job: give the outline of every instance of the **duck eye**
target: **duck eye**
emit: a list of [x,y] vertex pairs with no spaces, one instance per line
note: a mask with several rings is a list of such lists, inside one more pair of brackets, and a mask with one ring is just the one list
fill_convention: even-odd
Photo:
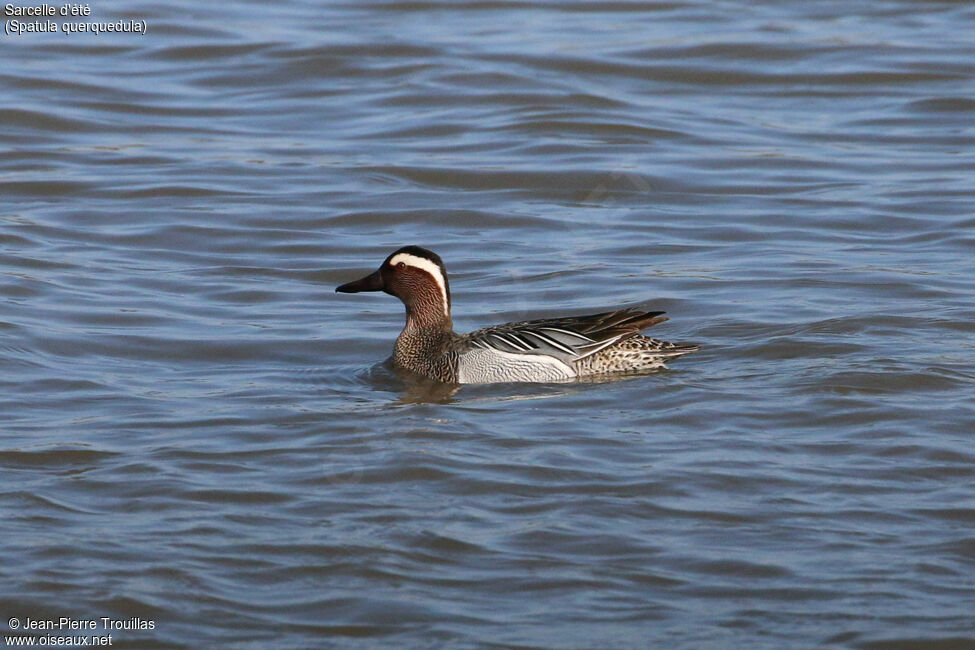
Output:
[[407,265],[403,262],[401,262],[396,265],[396,267],[399,269],[404,269],[406,266]]

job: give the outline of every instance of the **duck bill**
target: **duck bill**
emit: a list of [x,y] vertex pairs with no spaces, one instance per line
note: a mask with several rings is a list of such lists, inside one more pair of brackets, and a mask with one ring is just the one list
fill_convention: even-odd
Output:
[[335,289],[336,292],[351,293],[378,291],[383,290],[385,286],[379,270],[361,279],[341,285]]

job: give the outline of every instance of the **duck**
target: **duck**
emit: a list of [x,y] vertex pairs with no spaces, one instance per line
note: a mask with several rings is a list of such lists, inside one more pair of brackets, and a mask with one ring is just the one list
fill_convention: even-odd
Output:
[[606,374],[635,373],[665,368],[665,362],[698,350],[699,346],[686,343],[672,343],[643,336],[640,331],[669,319],[658,311],[645,311],[629,308],[580,316],[540,319],[494,325],[464,334],[454,333],[451,315],[451,296],[445,264],[437,254],[423,247],[411,245],[400,248],[389,255],[377,270],[361,279],[343,284],[334,290],[339,293],[384,292],[400,299],[406,308],[406,323],[395,343],[392,358],[393,365],[429,379],[450,384],[478,384],[508,382],[560,382]]

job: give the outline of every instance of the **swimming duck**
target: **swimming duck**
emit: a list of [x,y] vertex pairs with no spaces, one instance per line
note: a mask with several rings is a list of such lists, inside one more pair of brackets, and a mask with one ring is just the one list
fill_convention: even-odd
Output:
[[399,298],[406,307],[406,325],[396,341],[392,358],[394,365],[444,383],[551,382],[608,373],[644,371],[664,367],[664,362],[700,349],[692,344],[666,342],[642,336],[639,332],[666,319],[661,313],[626,309],[583,316],[534,320],[496,325],[460,335],[452,330],[450,291],[445,266],[437,254],[418,246],[407,246],[392,252],[375,272],[359,280],[341,285],[335,291],[345,293],[382,291]]

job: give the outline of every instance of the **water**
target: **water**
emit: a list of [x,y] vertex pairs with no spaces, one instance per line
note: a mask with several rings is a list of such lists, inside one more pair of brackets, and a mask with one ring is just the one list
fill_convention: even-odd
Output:
[[[975,9],[963,2],[666,2],[405,2],[307,3],[96,3],[86,21],[145,20],[148,34],[29,34],[2,37],[0,135],[0,618],[152,620],[153,630],[114,630],[113,646],[134,648],[485,647],[630,648],[975,648],[975,454],[972,450],[975,374],[975,179]],[[653,335],[704,346],[659,374],[601,383],[440,387],[400,378],[382,364],[402,323],[402,306],[388,295],[335,295],[334,287],[374,269],[389,252],[406,243],[432,247],[448,264],[458,330],[518,319],[638,306],[669,313]]]

